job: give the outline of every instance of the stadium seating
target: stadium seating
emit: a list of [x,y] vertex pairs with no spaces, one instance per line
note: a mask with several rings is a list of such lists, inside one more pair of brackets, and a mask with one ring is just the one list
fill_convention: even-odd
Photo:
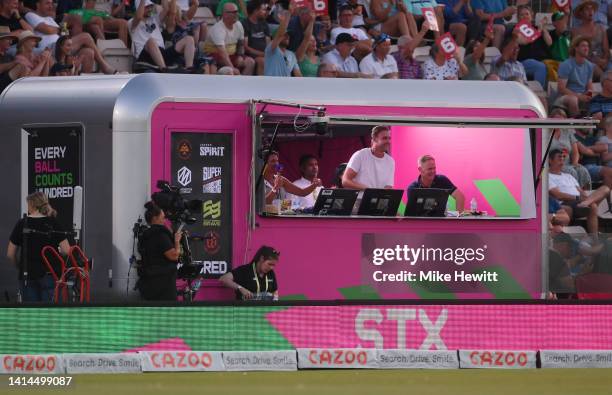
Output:
[[466,50],[465,47],[458,47],[457,50],[458,51],[460,60],[463,61],[464,59]]
[[429,56],[429,54],[431,47],[429,46],[425,46],[421,47],[416,47],[413,53],[413,57],[417,62],[421,64],[425,62]]
[[133,57],[131,52],[120,39],[115,39],[111,40],[98,40],[97,45],[107,62],[119,72],[132,72],[132,67]]
[[487,47],[486,49],[485,47],[484,55],[483,64],[486,70],[489,72],[491,71],[491,65],[494,59],[501,55],[501,54],[498,48],[494,47]]
[[564,226],[563,228],[563,232],[571,235],[584,236],[587,234],[586,230],[584,227],[580,226]]
[[97,0],[95,5],[95,9],[101,11],[107,12],[111,15],[112,7],[112,1],[108,0]]
[[605,228],[603,229],[608,229],[612,224],[612,209],[608,200],[604,199],[605,200],[601,201],[598,207],[598,212],[599,224]]
[[543,18],[548,18],[548,23],[544,26],[547,30],[551,30],[555,28],[552,24],[552,13],[536,13],[535,18],[535,24],[539,26],[539,25]]
[[197,23],[200,22],[205,22],[208,26],[213,25],[216,23],[216,19],[213,13],[210,8],[206,7],[199,7],[196,12],[195,17],[194,15],[193,21]]

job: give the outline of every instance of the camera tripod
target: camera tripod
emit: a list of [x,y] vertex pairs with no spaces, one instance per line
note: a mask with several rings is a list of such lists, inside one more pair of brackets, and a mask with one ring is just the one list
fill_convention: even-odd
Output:
[[194,300],[195,296],[201,285],[202,281],[201,272],[203,265],[199,264],[194,264],[192,260],[192,255],[189,243],[189,233],[185,231],[182,236],[180,241],[181,249],[181,253],[179,259],[179,266],[177,274],[177,278],[181,279],[185,281],[185,286],[177,290],[178,295],[182,297],[183,301],[190,302]]

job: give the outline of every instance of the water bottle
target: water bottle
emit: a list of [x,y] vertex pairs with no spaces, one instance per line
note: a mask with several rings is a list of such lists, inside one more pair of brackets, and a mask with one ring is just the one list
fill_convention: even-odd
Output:
[[69,31],[67,22],[63,22],[61,25],[61,30],[60,35],[63,36],[67,36],[69,35]]
[[470,202],[470,212],[474,213],[478,211],[477,202],[478,201],[474,198],[472,198]]

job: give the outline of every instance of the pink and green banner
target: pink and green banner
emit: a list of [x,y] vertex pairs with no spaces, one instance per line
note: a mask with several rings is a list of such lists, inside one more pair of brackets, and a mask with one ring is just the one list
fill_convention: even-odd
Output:
[[441,350],[472,349],[521,350],[561,349],[570,350],[612,350],[612,305],[556,305],[538,304],[458,304],[294,306],[199,306],[143,307],[29,308],[0,308],[0,330],[11,335],[0,338],[0,348],[5,354],[62,353],[108,353],[161,350],[252,351],[263,350],[285,350],[299,348],[363,348]]

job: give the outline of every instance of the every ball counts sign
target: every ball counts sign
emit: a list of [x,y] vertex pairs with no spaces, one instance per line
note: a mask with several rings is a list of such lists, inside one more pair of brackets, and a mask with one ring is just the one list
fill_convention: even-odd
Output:
[[34,128],[26,130],[28,134],[28,194],[39,190],[48,196],[51,206],[58,211],[58,220],[64,229],[72,229],[72,222],[74,199],[74,186],[82,185],[81,174],[81,139],[82,131],[80,127],[67,127]]

